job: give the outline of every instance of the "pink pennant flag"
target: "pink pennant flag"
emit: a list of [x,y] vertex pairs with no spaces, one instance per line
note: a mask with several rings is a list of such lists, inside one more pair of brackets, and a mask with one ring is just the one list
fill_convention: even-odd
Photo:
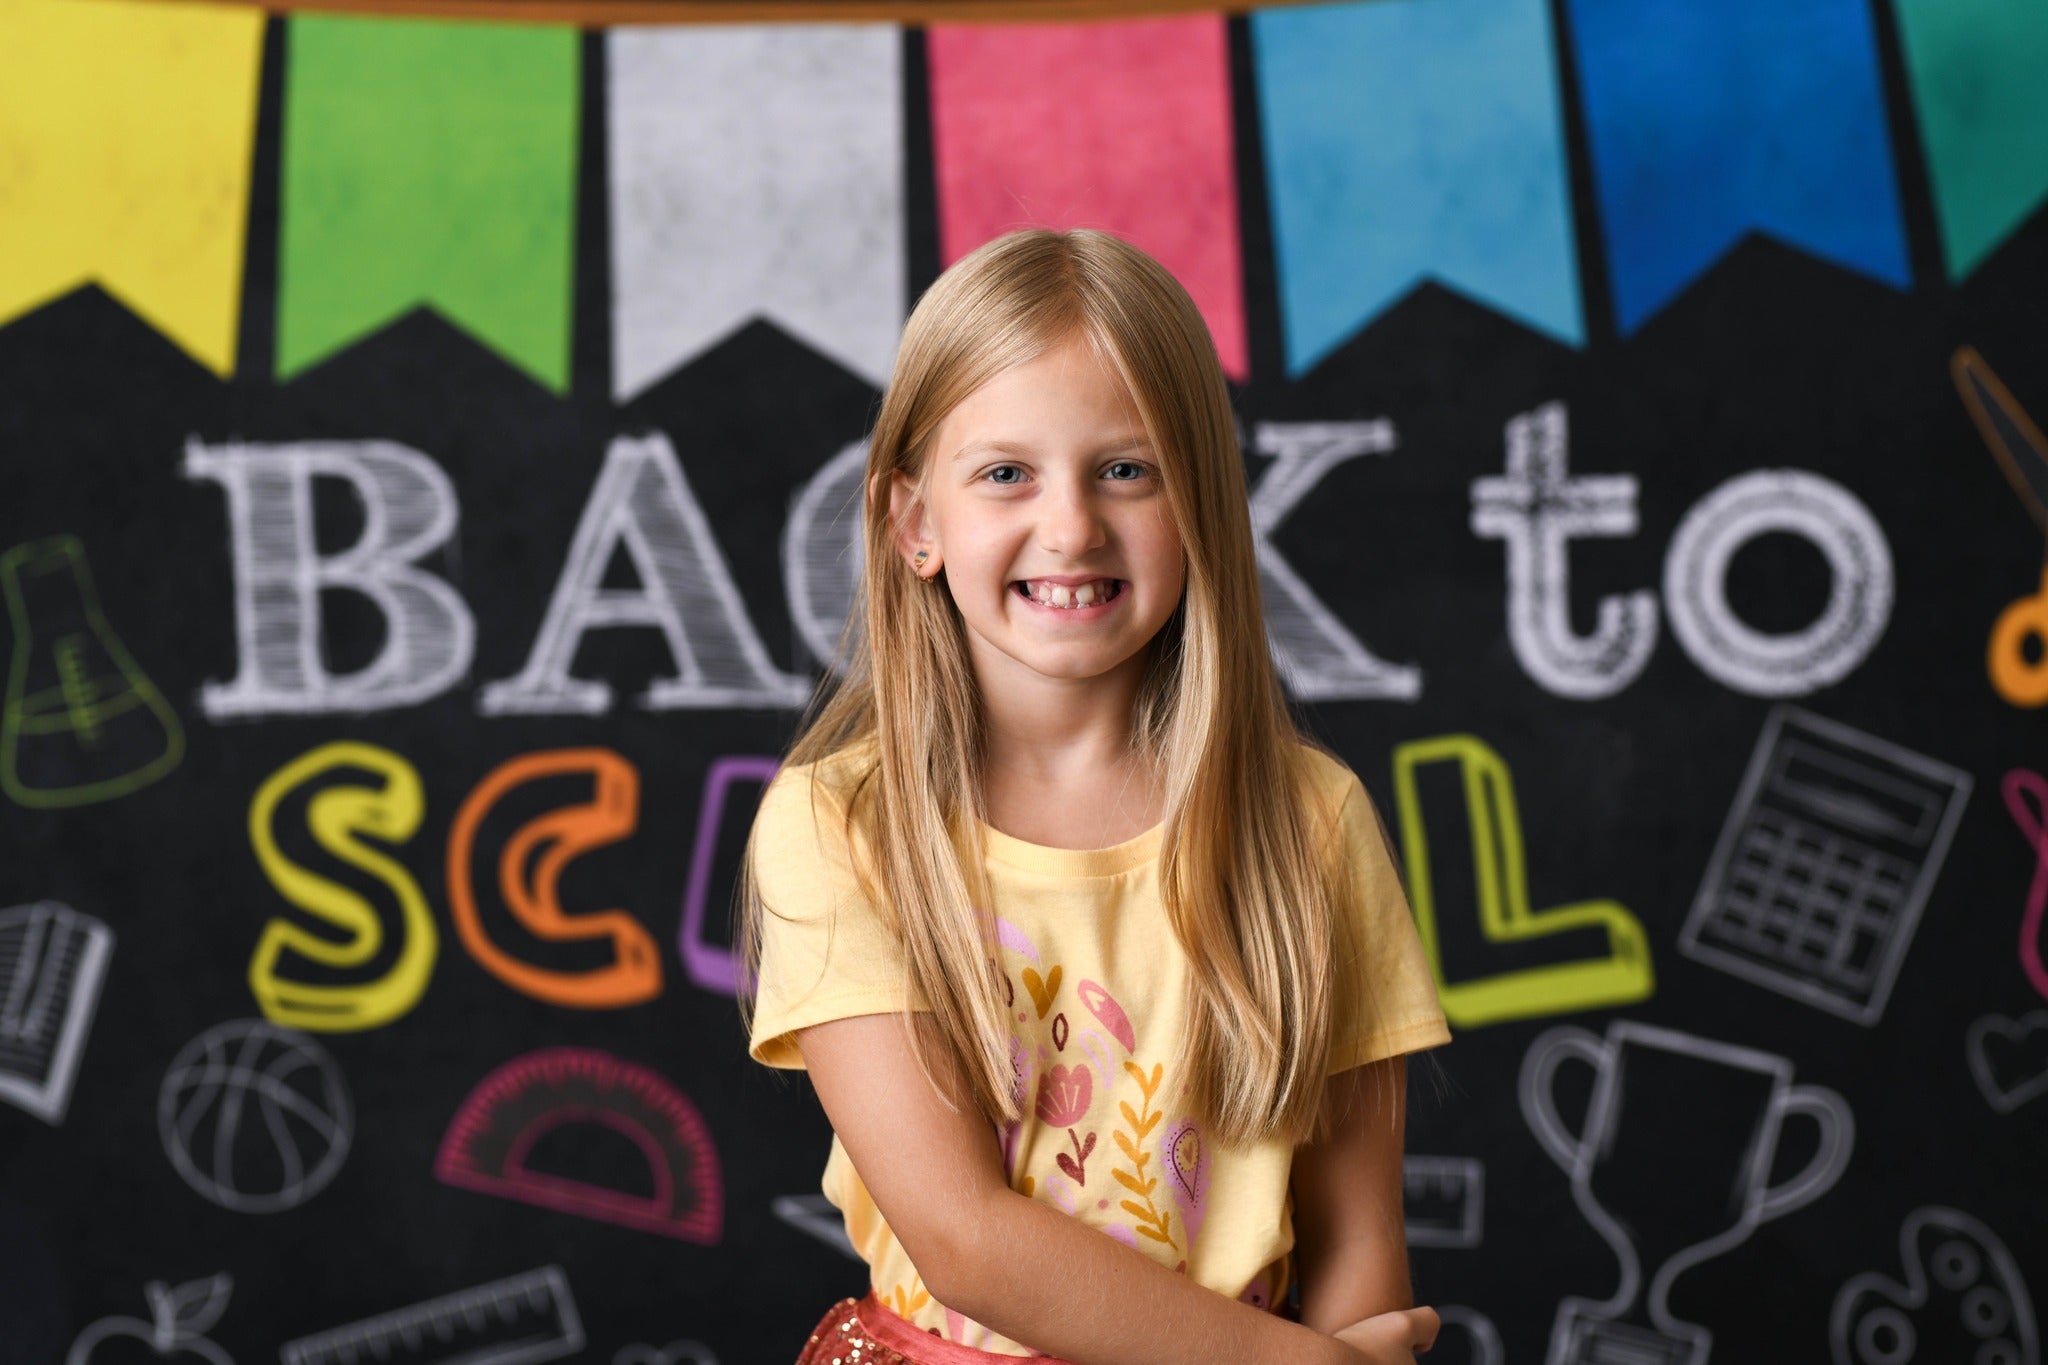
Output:
[[1226,20],[1220,13],[1066,24],[944,24],[926,30],[941,258],[948,265],[989,239],[1020,226],[1089,227],[1111,231],[1157,258],[1182,282],[1208,322],[1225,374],[1242,383],[1248,371]]

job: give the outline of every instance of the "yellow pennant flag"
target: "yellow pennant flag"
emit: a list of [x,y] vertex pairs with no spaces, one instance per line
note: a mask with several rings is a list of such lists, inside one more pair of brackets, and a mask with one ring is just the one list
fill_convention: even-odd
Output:
[[234,363],[264,16],[260,9],[90,0],[0,0],[0,324],[94,281],[212,370],[225,377]]

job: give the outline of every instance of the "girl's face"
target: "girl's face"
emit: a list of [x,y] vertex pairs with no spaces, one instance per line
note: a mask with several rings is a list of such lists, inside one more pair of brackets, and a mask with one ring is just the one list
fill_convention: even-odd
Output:
[[920,507],[911,480],[897,474],[890,507],[906,562],[925,549],[929,556],[916,572],[928,579],[944,568],[947,588],[965,623],[971,657],[983,688],[1040,679],[1084,680],[1144,667],[1143,651],[1179,604],[1185,581],[1184,554],[1161,481],[1159,459],[1120,380],[1077,334],[1039,357],[997,375],[951,410],[934,435]]

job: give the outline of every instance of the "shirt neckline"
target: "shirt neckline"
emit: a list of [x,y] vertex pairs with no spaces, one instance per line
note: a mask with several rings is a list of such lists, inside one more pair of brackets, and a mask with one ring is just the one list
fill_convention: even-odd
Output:
[[1070,849],[1032,843],[1007,834],[985,821],[978,821],[987,858],[1023,870],[1062,876],[1091,877],[1107,876],[1129,871],[1155,861],[1163,837],[1164,821],[1128,840],[1108,847],[1093,849]]

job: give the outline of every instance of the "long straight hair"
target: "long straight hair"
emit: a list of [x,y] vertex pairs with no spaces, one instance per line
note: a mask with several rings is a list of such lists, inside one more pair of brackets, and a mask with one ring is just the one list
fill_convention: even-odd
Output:
[[[845,832],[862,889],[899,931],[907,979],[931,1006],[931,1026],[911,1031],[920,1065],[939,1091],[928,1048],[946,1046],[982,1114],[998,1126],[1017,1120],[1028,1097],[1015,1095],[980,823],[985,818],[982,709],[959,614],[944,586],[909,572],[896,549],[888,488],[899,471],[923,490],[938,426],[956,405],[995,376],[1079,335],[1125,384],[1160,463],[1161,480],[1186,558],[1184,597],[1156,637],[1132,718],[1131,745],[1162,781],[1165,807],[1158,877],[1167,921],[1189,963],[1185,1029],[1171,1073],[1187,1079],[1187,1103],[1226,1145],[1282,1135],[1297,1143],[1320,1135],[1332,989],[1349,885],[1330,852],[1330,814],[1311,803],[1308,741],[1295,726],[1268,650],[1243,465],[1226,383],[1204,318],[1174,276],[1142,250],[1102,231],[1025,229],[989,241],[944,271],[910,315],[868,445],[863,516],[864,564],[839,654],[846,667],[814,695],[784,762],[843,768]],[[749,982],[758,972],[762,907],[750,870],[757,851],[750,840],[739,886],[737,946]],[[741,992],[741,1013],[751,1031],[752,1001]]]

